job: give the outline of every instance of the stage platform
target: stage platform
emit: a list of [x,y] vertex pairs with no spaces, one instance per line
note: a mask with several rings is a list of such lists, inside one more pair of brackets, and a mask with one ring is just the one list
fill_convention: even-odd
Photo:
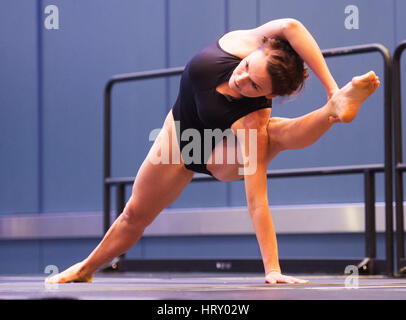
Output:
[[275,285],[265,284],[263,274],[198,273],[96,273],[92,283],[75,283],[51,285],[46,285],[43,280],[49,275],[34,275],[0,276],[0,299],[4,300],[51,299],[88,300],[387,300],[406,300],[406,278],[390,278],[382,276],[359,276],[358,281],[341,276],[321,275],[291,275],[311,281],[306,284],[279,284]]

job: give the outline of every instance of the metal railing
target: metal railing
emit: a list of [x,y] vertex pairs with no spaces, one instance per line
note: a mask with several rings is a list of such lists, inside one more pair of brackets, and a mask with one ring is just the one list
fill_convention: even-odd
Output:
[[404,231],[403,194],[403,172],[406,171],[406,163],[403,163],[402,156],[402,130],[401,107],[401,67],[400,62],[402,53],[406,48],[406,41],[402,41],[396,48],[393,57],[393,77],[394,81],[393,85],[394,103],[394,137],[395,171],[395,187],[396,209],[396,255],[397,269],[399,274],[406,274],[406,262],[404,252]]
[[[364,178],[365,230],[366,241],[365,252],[365,257],[358,260],[351,259],[341,260],[333,259],[315,260],[316,264],[311,264],[312,259],[302,260],[290,260],[291,264],[297,267],[298,272],[304,272],[303,265],[322,265],[333,270],[339,270],[343,272],[346,265],[357,263],[361,271],[370,274],[380,273],[393,274],[393,211],[392,200],[393,196],[392,177],[392,135],[391,82],[392,78],[391,71],[391,56],[387,48],[380,44],[367,44],[363,45],[327,49],[322,51],[324,57],[332,57],[375,52],[380,53],[383,59],[384,73],[384,164],[374,164],[347,166],[326,167],[282,170],[270,170],[266,173],[268,178],[277,178],[336,175],[362,174]],[[134,177],[111,177],[111,93],[113,86],[117,83],[178,75],[182,73],[183,67],[174,68],[143,72],[116,75],[107,82],[104,93],[104,189],[104,229],[106,233],[110,225],[110,189],[116,186],[116,209],[118,215],[123,211],[125,204],[125,186],[134,183]],[[375,176],[376,172],[384,172],[385,178],[385,224],[386,260],[376,260],[375,194]],[[195,174],[192,181],[196,182],[203,181],[216,181],[213,177],[203,174]],[[120,258],[119,265],[126,269],[131,265],[131,260],[127,265],[123,254]],[[281,266],[286,267],[289,261],[281,261]],[[139,259],[136,265],[140,266]],[[308,268],[306,272],[312,272]]]

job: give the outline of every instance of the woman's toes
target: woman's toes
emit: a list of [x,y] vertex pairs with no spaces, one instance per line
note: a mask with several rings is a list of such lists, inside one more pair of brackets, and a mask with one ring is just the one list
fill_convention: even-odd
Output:
[[366,84],[366,85],[372,81],[374,81],[377,77],[374,71],[371,71],[363,75],[353,77],[352,80],[353,85],[361,85]]

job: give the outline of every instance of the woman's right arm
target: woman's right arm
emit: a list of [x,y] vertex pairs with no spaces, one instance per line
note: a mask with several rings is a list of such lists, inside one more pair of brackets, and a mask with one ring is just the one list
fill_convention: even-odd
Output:
[[339,89],[334,79],[329,70],[318,44],[310,33],[299,20],[289,18],[271,21],[256,28],[249,31],[251,35],[255,37],[258,41],[264,37],[280,37],[288,41],[292,47],[316,75],[324,86],[328,97],[328,99]]

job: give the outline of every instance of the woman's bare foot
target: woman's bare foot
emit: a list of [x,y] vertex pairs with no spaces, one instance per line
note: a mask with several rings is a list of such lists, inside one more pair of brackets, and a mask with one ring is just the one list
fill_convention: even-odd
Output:
[[354,77],[351,82],[348,83],[342,88],[335,93],[329,101],[331,113],[330,117],[330,121],[335,122],[343,122],[347,123],[353,121],[356,116],[361,105],[380,85],[379,77],[372,71],[371,71],[363,75]]
[[74,265],[62,272],[53,276],[49,277],[45,279],[45,283],[50,284],[62,283],[75,282],[91,282],[93,278],[93,274],[86,273],[83,266],[83,262],[81,262]]

